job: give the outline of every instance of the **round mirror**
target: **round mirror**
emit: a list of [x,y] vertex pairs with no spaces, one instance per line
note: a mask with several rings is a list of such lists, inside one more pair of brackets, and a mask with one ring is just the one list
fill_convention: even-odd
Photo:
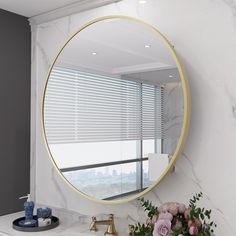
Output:
[[123,202],[139,197],[157,185],[171,169],[176,159],[182,151],[189,125],[189,95],[187,82],[180,62],[172,46],[162,34],[152,27],[139,20],[123,16],[113,16],[96,19],[84,26],[69,39],[60,51],[50,70],[44,93],[43,106],[43,122],[46,144],[54,164],[64,179],[75,189],[88,198],[103,202]]

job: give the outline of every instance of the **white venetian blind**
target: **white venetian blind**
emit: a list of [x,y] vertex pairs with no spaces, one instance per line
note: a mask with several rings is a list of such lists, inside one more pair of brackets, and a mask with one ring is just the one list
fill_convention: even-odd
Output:
[[151,139],[160,139],[163,137],[162,110],[162,96],[160,87],[141,82],[107,76],[54,66],[49,79],[45,96],[44,107],[44,119],[46,135],[49,144],[64,143],[93,142]]

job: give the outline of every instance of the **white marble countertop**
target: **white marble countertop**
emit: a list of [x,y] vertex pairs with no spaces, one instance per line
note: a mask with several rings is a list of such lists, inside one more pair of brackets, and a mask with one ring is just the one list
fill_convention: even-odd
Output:
[[[60,225],[56,228],[48,231],[36,232],[30,233],[32,232],[21,232],[17,231],[12,228],[12,222],[16,219],[23,216],[24,212],[21,212],[12,214],[8,215],[2,216],[0,218],[0,236],[34,236],[32,235],[41,236],[48,236],[46,235],[55,236],[103,236],[106,229],[106,226],[99,226],[98,230],[100,231],[96,232],[90,232],[89,229],[89,224],[85,223],[73,222],[69,225],[68,222],[64,223],[63,221],[60,221]],[[119,236],[125,236],[129,234],[126,232],[120,232],[117,229]]]

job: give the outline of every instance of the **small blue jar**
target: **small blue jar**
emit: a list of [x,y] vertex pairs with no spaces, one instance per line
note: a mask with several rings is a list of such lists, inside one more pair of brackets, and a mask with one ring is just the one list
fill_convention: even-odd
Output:
[[47,208],[49,207],[45,208],[38,208],[37,211],[37,218],[43,218],[44,219],[53,217],[52,216],[52,212],[51,208]]

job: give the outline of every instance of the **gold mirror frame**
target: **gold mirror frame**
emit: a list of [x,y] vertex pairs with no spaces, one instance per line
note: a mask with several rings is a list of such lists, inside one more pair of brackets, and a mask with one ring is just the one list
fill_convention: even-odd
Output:
[[[111,15],[113,16],[108,16],[97,18],[87,23],[81,27],[67,39],[66,43],[63,45],[57,54],[49,70],[43,93],[42,103],[41,110],[41,119],[43,131],[43,138],[49,155],[53,165],[59,174],[64,180],[68,185],[68,186],[87,199],[93,201],[97,203],[106,204],[119,204],[126,203],[141,197],[150,191],[158,185],[166,176],[170,171],[174,165],[177,159],[181,154],[183,150],[187,137],[189,129],[191,108],[191,100],[189,86],[186,74],[183,66],[174,48],[164,35],[157,30],[157,29],[141,20],[133,17],[120,15]],[[143,25],[155,34],[164,44],[167,48],[175,62],[177,66],[182,84],[183,95],[184,101],[184,107],[183,124],[179,140],[175,151],[168,166],[162,174],[157,180],[154,184],[150,185],[147,189],[133,196],[118,200],[100,200],[86,194],[78,189],[67,180],[59,169],[51,153],[46,137],[44,122],[44,102],[47,86],[51,71],[59,56],[62,51],[70,41],[75,36],[80,32],[91,25],[105,20],[109,20],[111,19],[125,19],[129,20],[134,21]]]

